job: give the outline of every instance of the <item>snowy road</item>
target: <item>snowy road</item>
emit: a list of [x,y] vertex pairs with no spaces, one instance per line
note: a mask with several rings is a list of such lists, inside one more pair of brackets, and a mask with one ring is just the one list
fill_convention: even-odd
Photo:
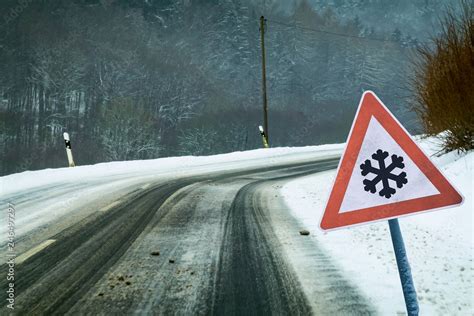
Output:
[[[144,184],[142,179],[132,188],[122,189],[78,210],[73,217],[61,217],[43,229],[37,229],[21,238],[28,247],[17,259],[16,272],[16,311],[32,314],[71,313],[113,314],[131,312],[161,314],[296,314],[373,313],[373,309],[354,287],[339,273],[337,268],[312,239],[298,235],[302,225],[290,215],[279,195],[279,188],[289,179],[336,168],[338,159],[323,159],[316,161],[258,168],[245,171],[221,171],[205,175],[185,176],[170,180],[154,180]],[[18,196],[18,200],[27,198]]]

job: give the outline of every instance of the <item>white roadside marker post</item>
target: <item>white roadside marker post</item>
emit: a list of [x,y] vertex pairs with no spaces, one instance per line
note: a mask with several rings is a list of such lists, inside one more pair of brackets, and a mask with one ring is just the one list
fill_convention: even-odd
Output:
[[269,148],[269,147],[266,135],[262,126],[260,124],[259,126],[259,130],[262,137],[262,141],[263,141],[264,148]]
[[66,151],[68,159],[69,167],[74,167],[75,165],[74,160],[73,162],[73,157],[71,149],[71,145],[69,135],[67,132],[64,132],[63,135],[65,141]]

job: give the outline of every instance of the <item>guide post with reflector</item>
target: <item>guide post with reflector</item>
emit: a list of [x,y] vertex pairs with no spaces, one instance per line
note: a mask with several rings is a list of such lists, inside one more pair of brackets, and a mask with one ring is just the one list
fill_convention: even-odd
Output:
[[268,141],[267,142],[267,137],[263,128],[260,124],[259,126],[259,130],[262,137],[262,143],[263,141],[264,148],[269,148]]
[[75,165],[71,149],[71,144],[69,136],[70,135],[66,132],[64,132],[63,135],[65,142],[66,150],[68,161],[69,167],[74,167]]

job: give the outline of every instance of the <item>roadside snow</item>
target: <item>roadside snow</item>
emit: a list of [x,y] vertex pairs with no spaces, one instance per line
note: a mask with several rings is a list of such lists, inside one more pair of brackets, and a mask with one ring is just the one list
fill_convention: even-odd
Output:
[[104,163],[94,165],[80,166],[73,168],[61,168],[30,171],[0,177],[0,192],[3,197],[30,189],[52,184],[73,183],[79,180],[95,180],[107,177],[116,177],[120,178],[164,174],[173,175],[199,171],[204,172],[234,169],[265,165],[269,166],[296,161],[329,156],[337,156],[341,154],[343,145],[339,144],[301,147],[292,148],[288,147],[262,149],[209,156],[190,156],[174,157],[146,160],[125,161]]
[[[401,218],[400,223],[406,246],[419,299],[421,315],[473,315],[473,235],[473,168],[474,152],[462,155],[451,153],[438,157],[432,157],[435,163],[455,186],[465,197],[464,204],[458,207]],[[336,172],[332,170],[291,181],[282,188],[282,193],[287,204],[295,215],[311,233],[311,237],[317,239],[319,244],[323,246],[352,281],[357,284],[376,307],[382,315],[405,315],[405,307],[387,221],[324,233],[318,227]],[[419,141],[425,152],[431,155],[438,151],[436,139],[430,138]]]
[[[93,207],[89,207],[87,212],[81,212],[82,217],[113,202],[121,195],[139,186],[145,186],[149,183],[167,179],[172,179],[185,176],[204,174],[224,170],[234,170],[276,165],[299,161],[313,160],[317,158],[338,157],[342,151],[342,145],[324,145],[298,148],[281,148],[263,149],[210,156],[192,157],[194,156],[163,158],[159,159],[103,163],[93,165],[31,171],[0,177],[0,203],[6,212],[9,202],[15,205],[15,230],[16,238],[20,238],[35,229],[49,224],[65,216],[78,216],[78,210],[94,203]],[[0,225],[0,245],[6,244],[7,237],[7,220],[4,225]]]
[[[272,166],[286,163],[339,156],[342,152],[344,144],[295,148],[282,148],[264,149],[204,157],[177,157],[149,160],[105,163],[89,166],[31,171],[0,177],[0,199],[6,211],[8,201],[15,204],[17,234],[22,235],[42,225],[50,223],[92,201],[100,201],[105,205],[115,198],[113,192],[121,192],[126,187],[143,185],[160,179],[262,166]],[[403,232],[421,307],[421,315],[473,315],[473,292],[472,288],[473,270],[473,166],[474,152],[465,155],[449,154],[433,158],[435,162],[465,197],[465,203],[460,207],[403,218],[400,223]],[[295,215],[311,233],[310,237],[318,240],[350,279],[356,283],[383,315],[405,314],[405,308],[387,224],[383,222],[325,233],[319,230],[318,226],[336,171],[329,171],[292,181],[282,188],[282,194]],[[436,140],[426,139],[419,143],[430,154],[437,152]],[[6,241],[7,225],[0,225],[0,238]]]

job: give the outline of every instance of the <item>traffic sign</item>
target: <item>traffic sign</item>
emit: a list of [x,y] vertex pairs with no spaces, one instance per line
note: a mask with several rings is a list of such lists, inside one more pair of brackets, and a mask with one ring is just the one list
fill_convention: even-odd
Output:
[[349,135],[345,151],[340,161],[335,181],[320,225],[322,229],[326,230],[380,220],[394,218],[413,213],[441,208],[462,203],[463,198],[428,158],[413,140],[409,134],[372,91],[366,91],[363,95]]

